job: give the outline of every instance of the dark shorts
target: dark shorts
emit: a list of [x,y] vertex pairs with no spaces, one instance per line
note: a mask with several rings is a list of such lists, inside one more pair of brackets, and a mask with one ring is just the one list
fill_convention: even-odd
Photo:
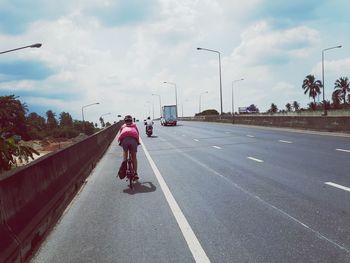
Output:
[[137,152],[137,148],[138,144],[136,139],[132,137],[126,137],[126,139],[125,137],[121,143],[121,147],[122,146],[124,151],[130,150],[128,151],[132,152]]

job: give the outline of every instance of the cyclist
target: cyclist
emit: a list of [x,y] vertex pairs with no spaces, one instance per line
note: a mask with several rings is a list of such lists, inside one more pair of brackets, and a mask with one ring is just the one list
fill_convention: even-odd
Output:
[[125,168],[128,152],[129,149],[131,156],[132,159],[135,172],[135,176],[134,179],[137,180],[139,179],[137,172],[137,148],[140,143],[139,136],[139,132],[135,123],[133,123],[133,119],[131,115],[126,115],[124,119],[124,123],[121,127],[118,134],[117,138],[119,142],[119,143],[123,148],[123,162],[120,168],[118,173],[121,179],[125,177],[125,171],[124,167]]

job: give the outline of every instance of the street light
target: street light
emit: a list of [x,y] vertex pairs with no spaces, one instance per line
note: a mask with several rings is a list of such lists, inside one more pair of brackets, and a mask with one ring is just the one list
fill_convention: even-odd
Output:
[[178,109],[177,100],[177,92],[176,83],[168,82],[164,81],[163,83],[174,85],[175,89],[175,95],[176,109],[176,119],[178,116],[178,111],[177,107]]
[[37,43],[35,44],[34,44],[22,47],[9,50],[1,52],[0,53],[1,54],[2,54],[18,50],[28,48],[39,48],[43,45],[41,43]]
[[232,82],[232,114],[234,117],[234,92],[233,91],[234,91],[233,87],[233,83],[236,82],[245,80],[242,78],[241,79],[233,80]]
[[85,134],[85,127],[84,112],[84,108],[94,105],[101,104],[98,102],[96,103],[94,103],[86,105],[82,107],[82,113],[83,127],[83,131]]
[[161,117],[161,96],[157,94],[152,94],[152,96],[158,96],[159,98],[160,112],[160,119]]
[[221,72],[221,55],[219,51],[203,48],[198,47],[197,50],[203,50],[217,53],[219,57],[219,69],[220,85],[220,104],[221,116],[223,113],[222,96],[222,89]]
[[339,45],[338,46],[330,47],[322,50],[322,78],[323,94],[323,98],[324,110],[324,114],[322,115],[326,116],[327,114],[326,104],[325,101],[325,92],[324,85],[325,87],[324,80],[324,51],[325,51],[337,48],[341,48],[343,46]]
[[201,95],[208,93],[208,91],[207,91],[200,93],[199,98],[199,114],[201,111]]

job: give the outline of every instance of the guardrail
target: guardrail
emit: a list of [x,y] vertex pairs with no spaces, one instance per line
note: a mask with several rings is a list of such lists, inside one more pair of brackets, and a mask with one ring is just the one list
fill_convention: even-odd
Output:
[[29,260],[32,254],[38,247],[40,243],[48,232],[54,226],[89,174],[115,137],[120,127],[121,123],[117,123],[87,138],[59,151],[51,153],[25,166],[6,173],[0,177],[0,262],[25,262]]
[[179,120],[216,122],[221,122],[239,124],[262,126],[277,127],[292,128],[312,130],[320,131],[339,132],[350,133],[350,116],[305,116],[285,116],[263,115],[251,115],[243,114],[245,115],[225,116],[219,116],[215,115],[194,117],[187,117],[179,118]]

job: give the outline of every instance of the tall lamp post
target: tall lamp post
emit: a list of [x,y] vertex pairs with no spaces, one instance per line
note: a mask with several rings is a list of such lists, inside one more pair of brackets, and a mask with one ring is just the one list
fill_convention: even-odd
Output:
[[232,106],[232,115],[234,118],[234,94],[233,83],[235,82],[242,81],[245,79],[243,78],[239,79],[237,79],[232,81],[232,104],[231,102]]
[[159,98],[160,112],[160,119],[161,117],[161,96],[157,94],[152,94],[152,96],[158,96]]
[[175,88],[175,95],[176,109],[176,119],[178,116],[178,111],[177,96],[177,92],[176,83],[171,82],[167,82],[165,81],[162,83],[170,84],[174,86]]
[[327,116],[327,112],[325,98],[325,92],[324,85],[325,87],[324,80],[324,53],[325,51],[337,48],[341,48],[343,46],[339,45],[338,46],[330,47],[322,50],[322,79],[323,95],[324,112],[324,114],[322,115]]
[[220,104],[221,116],[223,113],[222,96],[222,88],[221,71],[221,55],[219,51],[209,49],[198,47],[197,50],[203,50],[211,52],[214,52],[218,54],[219,60],[219,70],[220,86]]
[[201,95],[208,93],[208,91],[207,91],[200,93],[199,98],[199,114],[201,111]]
[[38,43],[30,45],[17,48],[5,51],[0,52],[0,54],[2,54],[18,50],[28,48],[39,48],[43,45],[41,43]]
[[85,127],[84,112],[84,108],[94,105],[101,104],[98,102],[96,103],[94,103],[86,105],[82,107],[82,113],[83,127],[83,131],[85,134]]

